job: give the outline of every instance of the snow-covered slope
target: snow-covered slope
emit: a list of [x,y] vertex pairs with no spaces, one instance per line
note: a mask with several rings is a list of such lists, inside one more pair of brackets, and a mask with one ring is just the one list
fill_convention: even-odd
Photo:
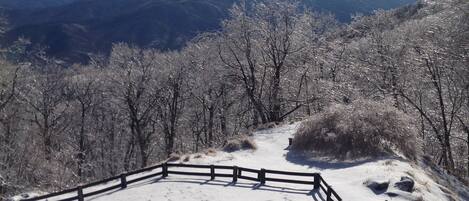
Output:
[[[449,200],[447,196],[441,189],[445,189],[429,177],[423,169],[398,158],[391,158],[351,163],[340,163],[320,162],[312,160],[306,160],[288,151],[288,138],[292,137],[299,123],[272,129],[254,132],[254,139],[258,147],[256,151],[240,151],[232,153],[219,152],[215,154],[193,155],[187,163],[196,164],[210,164],[233,165],[258,169],[262,168],[278,170],[306,172],[320,172],[324,178],[338,193],[346,201],[416,200],[435,201]],[[160,200],[177,201],[188,200],[199,201],[203,200],[210,201],[244,201],[271,200],[318,201],[325,200],[325,195],[311,190],[313,186],[268,182],[264,186],[260,186],[256,183],[240,179],[236,184],[231,184],[231,179],[217,179],[209,182],[209,178],[171,175],[165,179],[150,179],[136,184],[130,185],[124,190],[118,190],[93,197],[86,200],[107,201],[123,201],[132,200],[139,201]],[[402,176],[407,176],[415,179],[415,189],[413,193],[407,193],[391,188],[387,192],[395,192],[398,196],[390,197],[385,193],[375,193],[363,184],[367,181],[398,181]]]

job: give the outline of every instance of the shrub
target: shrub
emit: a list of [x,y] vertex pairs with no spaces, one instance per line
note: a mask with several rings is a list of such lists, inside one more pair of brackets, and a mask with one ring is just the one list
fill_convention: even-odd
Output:
[[175,153],[171,153],[168,159],[166,160],[169,162],[177,161],[181,159],[181,156],[180,155]]
[[278,123],[274,122],[269,122],[271,123],[261,124],[256,126],[254,130],[256,131],[260,131],[270,129],[277,127]]
[[378,156],[384,154],[390,154],[397,150],[411,159],[415,159],[416,149],[416,130],[408,116],[394,108],[386,104],[362,100],[358,100],[350,105],[334,105],[327,110],[303,122],[295,135],[292,146],[294,150],[308,151],[326,155],[331,155],[341,158]]
[[183,157],[183,162],[188,162],[190,159],[190,155],[187,155]]
[[204,153],[209,156],[215,156],[217,152],[218,151],[213,148],[209,148],[205,150],[204,149]]
[[241,145],[239,141],[237,140],[228,140],[226,144],[223,146],[223,150],[227,152],[232,152],[237,151],[241,149]]
[[257,148],[257,146],[253,140],[247,137],[241,139],[241,148],[245,150],[256,150]]
[[257,149],[257,147],[254,141],[252,141],[249,137],[243,136],[240,137],[235,139],[228,140],[223,147],[223,150],[227,152],[232,152],[240,150],[253,150]]

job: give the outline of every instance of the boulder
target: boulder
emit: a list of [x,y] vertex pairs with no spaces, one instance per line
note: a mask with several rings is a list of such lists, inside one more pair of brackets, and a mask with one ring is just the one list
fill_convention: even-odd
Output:
[[382,193],[386,191],[389,185],[389,181],[375,181],[369,180],[364,183],[364,184],[374,192],[377,194],[378,194]]
[[415,182],[414,181],[412,178],[406,176],[402,176],[404,177],[401,177],[400,181],[396,182],[393,186],[402,191],[408,192],[412,192],[414,187]]

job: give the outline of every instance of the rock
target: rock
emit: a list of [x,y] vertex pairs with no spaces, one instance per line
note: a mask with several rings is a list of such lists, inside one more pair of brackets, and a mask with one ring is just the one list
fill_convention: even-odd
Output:
[[403,176],[400,181],[395,183],[394,186],[395,187],[400,190],[403,191],[408,192],[412,192],[415,183],[413,179],[409,177],[405,176]]
[[390,197],[395,197],[399,196],[399,194],[395,192],[386,192],[384,193]]
[[378,194],[386,191],[389,185],[389,181],[373,181],[369,180],[364,183],[364,184],[374,192]]

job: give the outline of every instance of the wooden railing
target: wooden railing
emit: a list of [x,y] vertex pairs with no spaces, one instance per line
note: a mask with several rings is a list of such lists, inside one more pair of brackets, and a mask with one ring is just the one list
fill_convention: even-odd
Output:
[[[260,170],[234,166],[214,165],[174,164],[176,163],[164,163],[135,171],[126,173],[99,181],[93,182],[85,185],[70,189],[45,195],[32,198],[24,199],[21,201],[30,201],[41,200],[66,194],[77,192],[75,196],[61,199],[61,201],[68,201],[73,200],[84,201],[84,198],[104,193],[116,189],[125,189],[129,183],[130,184],[151,178],[161,176],[161,178],[165,178],[170,175],[182,175],[210,177],[210,180],[214,180],[217,177],[221,177],[232,178],[233,183],[236,183],[240,179],[255,181],[263,185],[267,182],[273,182],[290,183],[311,185],[318,193],[322,190],[326,196],[326,201],[342,201],[341,197],[327,184],[319,173],[313,173],[293,172],[273,170],[261,169]],[[85,193],[83,189],[104,184],[115,180],[121,182],[95,191]],[[209,170],[206,172],[190,172],[171,169],[171,167],[204,169]],[[128,180],[130,176],[157,169],[161,168],[161,171],[140,177]],[[274,175],[283,175],[300,177],[304,177],[306,180],[299,180],[270,177]],[[230,173],[217,173],[217,170],[231,170]],[[258,177],[249,176],[242,173],[248,173],[256,175]]]

